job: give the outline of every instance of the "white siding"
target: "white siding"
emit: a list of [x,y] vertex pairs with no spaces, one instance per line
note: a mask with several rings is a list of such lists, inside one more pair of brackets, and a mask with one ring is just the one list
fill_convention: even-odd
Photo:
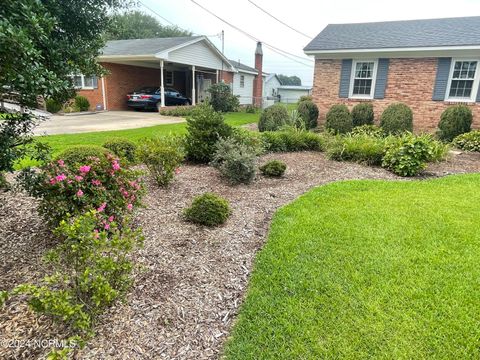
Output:
[[[278,93],[278,87],[281,85],[276,76],[273,76],[267,83],[266,81],[264,85],[264,89],[263,96],[266,97],[273,97],[277,95]],[[273,90],[275,90],[275,94],[273,94]]]
[[[241,105],[252,104],[253,102],[253,85],[255,76],[250,74],[244,73],[239,72],[234,74],[233,79],[233,95],[240,96],[239,100]],[[240,86],[240,77],[244,75],[244,86],[242,89]]]
[[305,90],[301,89],[285,89],[279,88],[278,91],[281,97],[280,96],[280,101],[286,103],[292,103],[298,101],[298,100],[301,96],[305,96],[310,95],[310,91],[306,89]]
[[170,52],[168,56],[168,61],[170,61],[190,65],[192,65],[221,70],[222,68],[222,61],[220,57],[209,47],[202,41],[201,41],[177,50]]

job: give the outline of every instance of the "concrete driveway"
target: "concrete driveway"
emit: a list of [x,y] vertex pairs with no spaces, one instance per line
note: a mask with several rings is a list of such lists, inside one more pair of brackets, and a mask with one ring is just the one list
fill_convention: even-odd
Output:
[[47,120],[42,122],[33,132],[37,135],[46,135],[77,133],[103,131],[117,130],[147,127],[156,125],[180,123],[185,121],[183,118],[162,116],[155,112],[115,111],[102,112],[80,115],[53,115]]

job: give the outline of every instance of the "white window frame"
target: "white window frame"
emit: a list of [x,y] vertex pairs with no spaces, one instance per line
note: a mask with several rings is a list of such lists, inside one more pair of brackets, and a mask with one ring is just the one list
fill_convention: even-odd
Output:
[[[472,103],[476,102],[477,95],[479,86],[480,76],[479,77],[480,69],[480,59],[464,58],[452,58],[452,61],[449,74],[446,93],[445,94],[445,101],[454,102],[465,102]],[[477,66],[475,72],[475,76],[473,80],[472,90],[471,94],[469,98],[451,97],[450,96],[451,85],[453,80],[453,75],[454,69],[456,62],[477,62]]]
[[245,86],[245,77],[244,75],[240,75],[239,82],[239,86],[240,88],[244,88]]
[[[174,86],[174,71],[166,70],[165,71],[165,85],[170,86]],[[168,78],[169,76],[166,75],[169,73],[171,74],[171,80],[169,83]]]
[[[378,59],[356,59],[352,61],[352,67],[350,77],[349,98],[356,99],[373,99],[375,90],[377,74],[378,66]],[[355,95],[353,94],[355,75],[355,71],[357,63],[362,63],[365,62],[373,62],[372,81],[371,91],[369,95]]]
[[75,86],[75,89],[82,90],[92,90],[96,88],[93,86],[85,86],[85,77],[95,77],[95,75],[87,76],[86,76],[82,74],[77,74],[79,75],[72,75],[72,79],[76,77],[80,77],[81,79],[81,86]]

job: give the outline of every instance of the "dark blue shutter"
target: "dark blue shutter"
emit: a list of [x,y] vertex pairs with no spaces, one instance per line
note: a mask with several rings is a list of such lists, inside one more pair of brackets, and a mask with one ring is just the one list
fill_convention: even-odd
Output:
[[93,78],[93,88],[98,88],[98,80],[97,76],[94,75]]
[[380,58],[378,61],[378,67],[377,72],[376,83],[374,91],[374,98],[377,99],[383,99],[385,96],[385,92],[387,81],[388,75],[389,59],[387,58]]
[[448,81],[451,65],[452,58],[438,58],[438,62],[437,69],[435,84],[433,92],[432,100],[437,101],[444,101],[448,84]]
[[[476,98],[476,102],[480,102],[480,84],[479,87]],[[479,71],[478,68],[478,64],[477,67],[477,71]]]
[[342,65],[340,78],[339,97],[342,98],[348,98],[349,96],[349,92],[351,76],[352,66],[352,59],[343,59],[342,61]]

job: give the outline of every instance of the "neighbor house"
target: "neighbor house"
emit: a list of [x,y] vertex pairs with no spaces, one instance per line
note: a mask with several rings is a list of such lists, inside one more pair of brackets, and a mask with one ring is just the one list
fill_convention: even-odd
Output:
[[[231,85],[234,94],[239,96],[242,104],[255,103],[260,106],[262,100],[263,78],[257,74],[262,74],[262,62],[263,58],[261,43],[257,44],[255,55],[255,69],[241,65],[234,66],[215,46],[206,36],[193,36],[189,37],[118,40],[108,41],[99,58],[99,63],[109,72],[106,76],[98,79],[94,76],[77,75],[74,79],[78,94],[84,96],[89,100],[92,109],[105,110],[126,110],[127,95],[134,90],[146,86],[158,86],[164,93],[167,88],[173,88],[190,98],[193,105],[208,98],[208,88],[213,84],[221,81]],[[166,105],[160,101],[159,106]]]
[[348,24],[330,24],[303,49],[305,53],[315,57],[314,81],[312,95],[314,100],[320,109],[320,121],[324,120],[326,112],[334,104],[343,103],[351,107],[361,102],[373,102],[377,122],[382,111],[391,103],[402,102],[413,108],[415,130],[432,130],[436,128],[441,114],[451,104],[464,104],[470,107],[474,115],[474,125],[480,126],[480,93],[479,89],[480,71],[480,17],[438,19]]

